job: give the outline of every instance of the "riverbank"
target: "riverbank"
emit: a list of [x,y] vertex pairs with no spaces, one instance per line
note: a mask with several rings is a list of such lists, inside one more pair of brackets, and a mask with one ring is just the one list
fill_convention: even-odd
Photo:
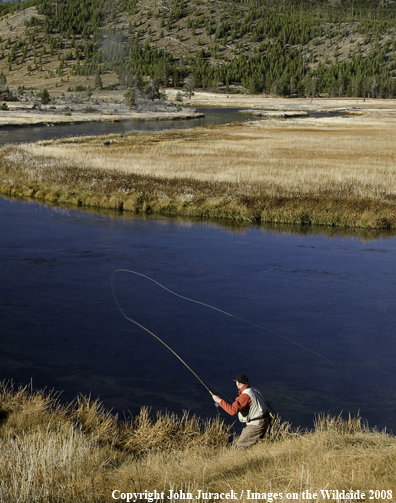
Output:
[[176,103],[152,102],[130,109],[125,104],[125,100],[121,92],[110,96],[98,94],[93,98],[57,97],[52,104],[42,105],[36,98],[29,96],[20,97],[19,101],[7,102],[8,110],[0,110],[0,128],[6,126],[30,126],[39,125],[52,126],[58,124],[63,124],[87,122],[115,122],[135,120],[177,120],[198,118],[204,116],[191,107],[183,107]]
[[130,132],[126,134],[70,138],[3,147],[0,152],[0,193],[20,197],[31,197],[56,204],[71,204],[95,208],[110,208],[137,213],[254,222],[265,222],[363,228],[396,228],[396,150],[394,146],[395,117],[389,116],[349,116],[314,118],[310,117],[285,119],[274,117],[251,122],[158,132]]
[[[183,417],[160,413],[155,419],[143,408],[138,416],[121,421],[103,408],[100,402],[80,395],[71,405],[60,405],[58,395],[0,383],[0,446],[3,461],[0,466],[0,496],[2,500],[24,503],[51,501],[89,503],[93,502],[114,501],[113,494],[121,501],[121,494],[139,492],[163,492],[158,501],[174,501],[168,496],[191,493],[190,501],[215,501],[216,496],[206,499],[198,496],[204,492],[234,494],[240,503],[261,499],[270,502],[271,495],[278,494],[276,501],[287,501],[289,494],[294,501],[313,500],[320,502],[330,499],[339,500],[343,497],[326,497],[326,491],[344,491],[349,494],[348,501],[393,501],[396,493],[396,438],[388,432],[371,429],[360,418],[319,416],[314,420],[314,429],[302,431],[278,420],[268,437],[242,454],[229,443],[231,430],[219,420],[201,420],[186,413]],[[251,497],[252,492],[266,493],[266,497]],[[302,496],[308,492],[316,497]]]
[[183,111],[167,112],[152,112],[130,113],[122,115],[111,113],[104,114],[102,113],[88,113],[80,112],[55,114],[51,113],[36,112],[15,112],[11,114],[4,112],[0,112],[0,127],[5,126],[11,127],[20,126],[36,126],[40,125],[47,126],[53,126],[59,124],[70,124],[90,122],[116,122],[134,120],[185,120],[203,117],[202,114],[184,109]]

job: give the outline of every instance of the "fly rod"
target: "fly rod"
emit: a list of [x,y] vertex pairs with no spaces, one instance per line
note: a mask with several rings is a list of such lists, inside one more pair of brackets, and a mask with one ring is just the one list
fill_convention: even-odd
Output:
[[145,331],[151,335],[161,343],[173,354],[180,360],[183,364],[198,380],[206,389],[212,396],[215,395],[211,391],[201,379],[190,367],[177,353],[158,336],[144,326],[133,319],[127,316],[121,307],[115,295],[114,289],[113,280],[115,273],[123,271],[132,273],[133,271],[119,269],[119,270],[114,271],[111,277],[111,285],[112,289],[113,297],[120,311],[126,320],[131,322]]

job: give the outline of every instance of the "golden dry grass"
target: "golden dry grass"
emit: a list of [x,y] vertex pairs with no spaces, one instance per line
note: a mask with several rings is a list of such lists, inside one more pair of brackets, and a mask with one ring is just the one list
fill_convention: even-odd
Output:
[[[191,492],[195,501],[203,501],[198,492],[226,493],[235,492],[238,501],[246,503],[252,500],[247,491],[263,494],[282,494],[277,501],[286,501],[286,494],[295,494],[293,501],[303,501],[303,492],[317,493],[316,502],[325,501],[320,490],[359,491],[366,493],[365,501],[393,501],[396,488],[396,440],[393,435],[371,429],[359,417],[343,419],[339,416],[317,416],[313,431],[292,430],[288,424],[278,422],[271,435],[250,449],[240,452],[227,442],[229,431],[220,421],[207,422],[194,418],[160,415],[153,419],[145,408],[140,415],[124,422],[103,409],[100,402],[81,396],[70,405],[60,405],[56,395],[33,391],[28,388],[16,388],[3,382],[0,386],[0,499],[11,502],[96,502],[113,501],[112,493],[163,492],[165,502],[171,491]],[[385,498],[370,497],[369,490],[385,490]]]
[[72,202],[61,192],[75,192],[80,205],[121,208],[132,211],[241,220],[361,227],[396,227],[396,175],[395,118],[371,116],[312,119],[272,120],[186,130],[115,135],[104,137],[71,138],[23,145],[3,150],[1,179],[4,193],[11,192],[10,183],[31,186],[32,179],[39,189],[32,188],[36,196],[51,199],[48,193],[55,193],[54,202]]
[[395,124],[392,120],[388,124],[369,123],[356,119],[337,118],[324,120],[294,120],[287,124],[283,121],[256,122],[239,127],[201,128],[193,130],[145,135],[133,135],[113,138],[114,142],[105,147],[103,138],[92,138],[74,143],[67,141],[22,146],[24,150],[35,155],[43,155],[89,168],[117,171],[161,178],[184,178],[201,181],[252,184],[275,194],[285,196],[333,192],[337,189],[365,197],[376,198],[389,194],[396,197],[396,171]]

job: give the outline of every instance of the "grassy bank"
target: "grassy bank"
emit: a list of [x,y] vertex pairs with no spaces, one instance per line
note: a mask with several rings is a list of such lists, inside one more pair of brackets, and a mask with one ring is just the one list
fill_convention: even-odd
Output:
[[98,208],[113,208],[138,213],[244,221],[369,228],[396,228],[396,151],[394,144],[395,118],[388,117],[346,117],[315,119],[310,118],[285,120],[275,119],[185,130],[91,137],[70,138],[2,148],[0,152],[0,192],[7,195],[32,197],[54,203],[65,203]]
[[194,501],[199,491],[237,493],[239,502],[249,501],[246,491],[265,493],[282,493],[284,502],[286,493],[297,493],[296,500],[302,501],[302,492],[318,493],[316,501],[325,500],[319,490],[362,491],[366,493],[365,501],[370,499],[370,490],[385,491],[385,498],[380,498],[373,493],[372,501],[393,501],[396,493],[396,440],[393,435],[369,429],[359,417],[343,420],[339,417],[319,416],[312,431],[292,430],[289,424],[278,422],[271,435],[247,451],[239,452],[229,442],[230,430],[220,420],[204,421],[186,415],[181,418],[170,415],[159,415],[152,419],[147,410],[142,409],[139,416],[121,421],[103,408],[99,401],[80,396],[70,405],[61,405],[56,394],[32,391],[28,388],[15,388],[3,382],[0,386],[0,500],[12,502],[99,502],[112,501],[112,491],[129,492],[164,491],[165,499],[171,490],[193,493]]

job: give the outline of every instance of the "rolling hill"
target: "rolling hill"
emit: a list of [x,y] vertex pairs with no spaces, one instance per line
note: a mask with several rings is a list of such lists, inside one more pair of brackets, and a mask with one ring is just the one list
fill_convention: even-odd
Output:
[[15,91],[33,93],[46,88],[52,93],[86,93],[92,88],[126,88],[152,77],[159,86],[181,88],[187,83],[192,87],[213,91],[261,93],[283,96],[366,96],[386,98],[396,97],[396,3],[386,0],[281,0],[248,0],[240,2],[233,0],[78,0],[29,0],[0,4],[0,83],[7,84]]

